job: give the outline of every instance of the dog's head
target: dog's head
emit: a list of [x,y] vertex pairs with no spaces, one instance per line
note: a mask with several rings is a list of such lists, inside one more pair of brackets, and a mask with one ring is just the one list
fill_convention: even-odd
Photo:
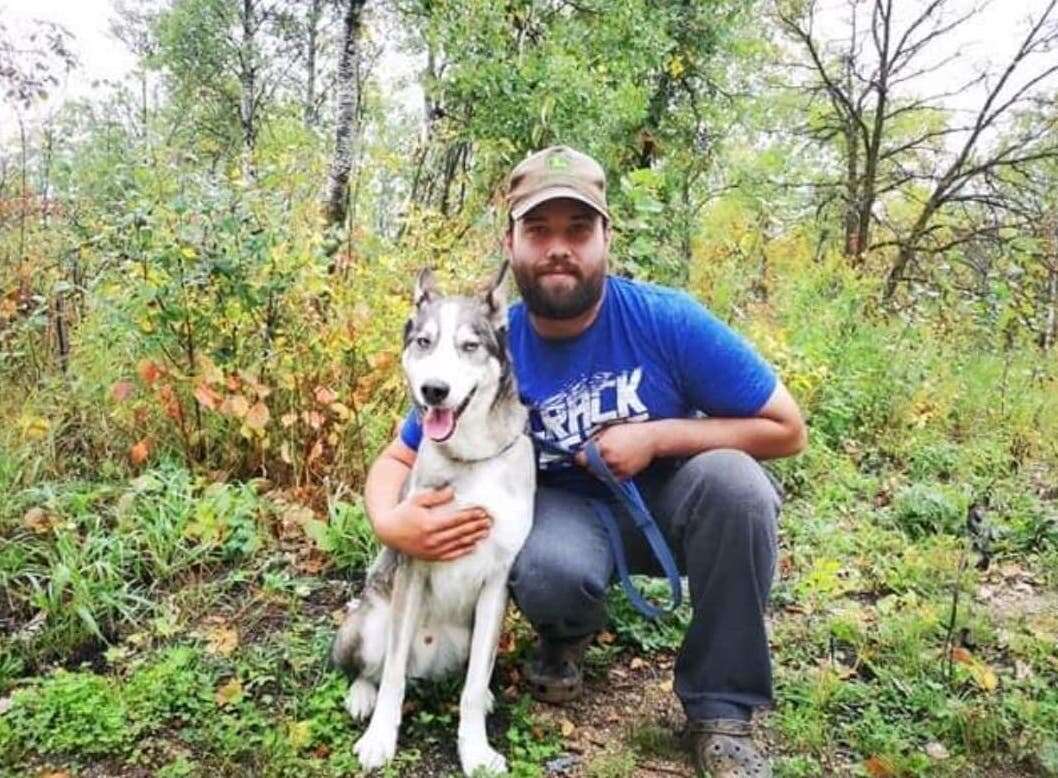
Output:
[[506,346],[507,311],[502,285],[507,266],[505,262],[496,277],[481,294],[470,297],[444,297],[438,291],[432,270],[421,270],[416,281],[412,314],[405,327],[402,363],[413,399],[422,411],[423,435],[439,443],[450,441],[463,430],[484,422],[490,408],[511,390],[511,368]]

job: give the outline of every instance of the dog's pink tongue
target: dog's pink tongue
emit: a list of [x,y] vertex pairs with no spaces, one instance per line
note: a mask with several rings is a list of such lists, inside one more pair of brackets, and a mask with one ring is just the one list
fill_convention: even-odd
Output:
[[439,408],[433,407],[428,409],[423,421],[423,428],[428,437],[436,441],[440,441],[446,439],[452,432],[454,425],[454,414],[452,410],[447,408]]

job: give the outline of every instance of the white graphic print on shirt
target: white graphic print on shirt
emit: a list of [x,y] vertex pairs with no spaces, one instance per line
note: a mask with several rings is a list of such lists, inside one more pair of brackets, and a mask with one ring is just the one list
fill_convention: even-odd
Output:
[[[611,423],[645,421],[651,417],[638,391],[642,376],[642,366],[621,373],[599,372],[575,382],[543,401],[532,412],[534,433],[569,450],[578,450],[586,440]],[[546,467],[562,457],[541,455],[541,466]]]

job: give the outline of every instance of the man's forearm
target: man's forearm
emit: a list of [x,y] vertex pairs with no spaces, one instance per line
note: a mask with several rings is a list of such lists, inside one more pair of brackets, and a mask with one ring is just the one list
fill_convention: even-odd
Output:
[[803,428],[799,428],[768,418],[744,418],[665,419],[643,423],[651,426],[655,457],[688,457],[709,450],[725,448],[741,450],[757,459],[770,459],[792,455],[802,450],[805,444]]
[[401,491],[410,471],[410,466],[401,460],[383,453],[371,466],[365,483],[364,494],[365,507],[369,518],[377,531],[377,518],[395,507],[400,501]]

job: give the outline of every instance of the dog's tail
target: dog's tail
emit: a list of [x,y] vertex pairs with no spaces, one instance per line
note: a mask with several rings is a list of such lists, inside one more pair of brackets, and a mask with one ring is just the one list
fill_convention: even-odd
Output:
[[350,680],[355,680],[362,668],[362,661],[360,656],[362,612],[358,605],[351,603],[344,619],[331,645],[328,661],[328,667],[341,670]]

